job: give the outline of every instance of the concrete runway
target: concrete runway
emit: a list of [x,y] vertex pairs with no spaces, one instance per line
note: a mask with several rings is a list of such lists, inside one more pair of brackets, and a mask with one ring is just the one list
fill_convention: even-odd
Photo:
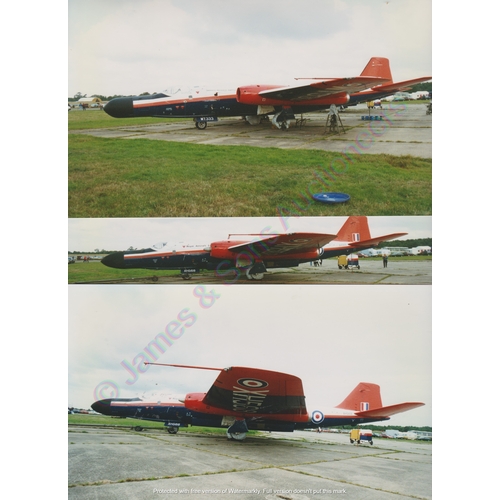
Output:
[[244,145],[258,147],[276,147],[284,149],[317,149],[334,152],[343,152],[356,145],[363,153],[378,154],[389,154],[399,156],[409,155],[417,157],[432,158],[432,115],[426,115],[426,104],[418,103],[407,105],[400,103],[384,103],[384,109],[371,110],[370,115],[385,115],[385,119],[380,121],[363,121],[362,116],[368,116],[367,104],[360,104],[341,113],[341,119],[346,133],[334,134],[325,130],[326,113],[308,113],[303,115],[307,121],[304,127],[291,126],[287,131],[273,129],[269,122],[254,126],[247,125],[241,118],[224,118],[217,122],[209,123],[206,129],[201,131],[196,129],[192,121],[180,122],[159,118],[155,125],[120,126],[120,120],[116,119],[116,126],[106,129],[71,131],[70,133],[109,138],[164,140],[197,144],[226,145]]
[[248,438],[242,442],[229,441],[225,436],[185,434],[170,435],[162,430],[135,431],[71,426],[68,436],[69,462],[69,499],[84,500],[104,499],[193,498],[199,499],[218,498],[245,500],[258,498],[269,499],[345,498],[351,500],[363,500],[430,499],[432,495],[431,482],[432,444],[423,442],[401,442],[394,440],[374,439],[374,445],[350,445],[348,435],[300,431],[292,433],[270,433]]

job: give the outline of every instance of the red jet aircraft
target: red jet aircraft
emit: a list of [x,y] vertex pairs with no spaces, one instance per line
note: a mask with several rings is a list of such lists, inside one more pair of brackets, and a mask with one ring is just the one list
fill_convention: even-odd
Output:
[[351,216],[346,221],[337,234],[305,233],[242,235],[230,234],[227,240],[198,245],[177,243],[161,243],[147,249],[112,253],[104,257],[101,262],[108,267],[124,269],[140,268],[158,270],[180,270],[183,278],[188,279],[201,269],[214,270],[217,276],[228,279],[233,282],[245,273],[248,279],[261,280],[268,268],[280,268],[295,267],[299,264],[348,254],[377,246],[379,243],[406,235],[408,233],[394,233],[372,238],[366,216]]
[[[138,117],[181,118],[192,117],[198,129],[205,129],[208,121],[217,121],[219,117],[227,117],[242,116],[252,125],[260,123],[262,119],[274,115],[272,122],[275,127],[287,129],[296,115],[326,109],[333,105],[345,106],[382,98],[421,82],[428,81],[432,77],[423,77],[393,84],[388,58],[372,57],[360,76],[341,78],[301,78],[296,80],[310,80],[306,83],[292,86],[270,85],[254,85],[238,87],[235,91],[190,91],[186,95],[161,93],[143,96],[121,97],[113,99],[104,106],[105,112],[116,118]],[[362,92],[371,89],[368,93]]]
[[214,368],[154,363],[145,363],[156,365],[213,370],[220,372],[210,389],[205,393],[188,393],[180,403],[147,402],[137,398],[130,399],[118,398],[100,400],[91,405],[94,410],[105,415],[124,417],[146,420],[162,421],[170,433],[177,433],[179,427],[195,426],[218,427],[227,428],[228,439],[243,440],[249,430],[292,432],[301,429],[313,429],[344,425],[354,425],[379,421],[389,420],[390,416],[425,405],[420,402],[409,402],[383,407],[379,386],[371,383],[361,383],[331,412],[316,410],[308,413],[301,379],[295,376],[278,372],[244,367]]

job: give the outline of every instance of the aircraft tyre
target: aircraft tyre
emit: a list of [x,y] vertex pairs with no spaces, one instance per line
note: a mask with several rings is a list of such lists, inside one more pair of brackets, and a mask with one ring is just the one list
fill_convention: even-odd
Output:
[[353,444],[354,442],[354,440],[352,439],[350,439],[350,443]]
[[245,439],[246,435],[246,433],[231,433],[227,432],[227,436],[231,441],[231,439],[239,441],[243,441]]
[[370,444],[371,445],[373,445],[373,441],[371,439]]
[[157,282],[158,281],[158,277],[156,276],[154,276],[151,278],[153,282]]
[[246,272],[247,279],[252,280],[252,279],[257,280],[262,280],[264,277],[264,273],[251,273],[251,269],[248,269]]
[[177,434],[178,432],[178,427],[168,427],[167,430],[169,434]]
[[133,429],[138,432],[140,432],[144,429],[140,426],[135,426]]
[[197,129],[202,130],[206,129],[207,127],[207,122],[203,121],[204,122],[200,122],[196,121],[195,124]]
[[192,278],[191,274],[189,274],[183,273],[182,275],[181,273],[182,279],[186,280],[190,280]]

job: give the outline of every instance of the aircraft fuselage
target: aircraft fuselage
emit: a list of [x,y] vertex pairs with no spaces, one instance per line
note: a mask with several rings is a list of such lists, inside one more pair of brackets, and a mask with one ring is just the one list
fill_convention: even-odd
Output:
[[306,254],[263,256],[259,256],[257,252],[253,254],[247,251],[238,253],[220,253],[216,258],[213,251],[180,251],[156,252],[149,249],[127,252],[114,252],[103,258],[101,262],[108,267],[124,269],[133,269],[137,268],[153,270],[179,270],[189,272],[198,272],[202,270],[210,270],[219,271],[221,276],[226,275],[227,271],[237,268],[247,268],[257,263],[261,263],[267,268],[284,268],[295,267],[302,263],[307,263],[319,259],[331,258],[360,251],[360,248],[343,247],[319,249]]
[[[106,415],[132,418],[141,420],[158,421],[164,422],[165,426],[174,427],[201,426],[219,428],[227,428],[233,420],[227,420],[225,416],[192,411],[181,404],[169,403],[149,403],[136,398],[134,399],[110,399],[100,400],[92,404],[92,408],[99,413]],[[321,422],[315,423],[311,418],[306,422],[295,422],[287,420],[272,419],[249,414],[245,419],[248,429],[253,430],[287,432],[303,429],[312,429],[346,425],[353,425],[388,420],[388,417],[358,417],[352,411],[350,415],[325,415]]]
[[296,102],[277,101],[264,98],[260,104],[250,104],[241,102],[236,94],[228,94],[220,95],[217,91],[211,95],[199,97],[195,95],[188,95],[183,97],[169,96],[165,94],[156,94],[149,96],[142,96],[122,97],[113,99],[104,106],[104,111],[111,116],[117,118],[146,117],[171,118],[191,118],[253,116],[275,114],[281,111],[285,105],[293,108],[293,112],[297,114],[326,109],[337,100],[341,103],[347,104],[349,97],[333,99],[317,99],[308,104],[300,104]]

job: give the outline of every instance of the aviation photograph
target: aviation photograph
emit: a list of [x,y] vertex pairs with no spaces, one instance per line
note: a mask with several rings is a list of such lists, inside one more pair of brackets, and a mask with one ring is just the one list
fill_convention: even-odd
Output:
[[[390,2],[313,0],[307,4],[307,16],[302,9],[290,9],[287,1],[254,2],[251,8],[222,0],[181,2],[173,0],[124,1],[108,0],[101,2],[69,2],[68,175],[68,213],[71,218],[104,217],[214,217],[269,216],[288,214],[311,216],[348,215],[353,212],[368,215],[430,215],[432,211],[432,143],[431,1],[399,0]],[[315,197],[339,192],[350,200],[345,203]]]
[[94,219],[69,219],[69,238],[68,261],[68,277],[69,283],[113,283],[150,283],[170,284],[199,281],[205,283],[231,284],[252,282],[281,284],[294,283],[322,283],[431,284],[432,262],[431,217],[377,217],[351,216],[347,217],[248,218]]
[[68,0],[67,10],[67,204],[68,414],[66,443],[68,498],[156,498],[160,495],[204,498],[275,499],[329,498],[344,493],[351,499],[432,498],[433,427],[432,346],[432,33],[430,0],[365,0],[255,1],[249,4],[227,0]]
[[[431,304],[428,286],[379,287],[375,301],[372,287],[316,287],[307,289],[285,286],[278,289],[200,285],[195,287],[135,287],[69,286],[69,358],[68,401],[74,418],[107,419],[115,428],[108,437],[97,430],[95,445],[91,427],[83,435],[76,425],[70,438],[70,497],[79,498],[91,492],[101,498],[121,491],[124,485],[116,480],[126,474],[138,479],[126,488],[129,494],[148,497],[155,488],[221,488],[231,486],[247,490],[255,484],[248,474],[255,474],[266,488],[313,488],[314,481],[330,481],[330,489],[339,486],[338,466],[322,471],[321,464],[337,464],[328,456],[329,447],[347,458],[347,467],[363,467],[364,454],[349,442],[349,430],[362,423],[361,430],[381,424],[384,428],[432,427],[431,350]],[[424,441],[402,442],[409,461],[392,460],[401,478],[418,477],[418,486],[410,486],[406,492],[427,491],[430,486],[430,444]],[[396,440],[373,436],[370,454],[393,453],[400,448]],[[102,464],[100,475],[81,467],[91,457],[106,452],[106,462],[117,464],[114,470]],[[206,478],[203,474],[222,466],[217,455],[231,456],[232,469]],[[358,495],[371,489],[363,481],[347,481],[341,486]],[[279,465],[284,452],[291,471],[285,479],[276,465],[260,468],[267,460]],[[303,460],[315,462],[315,476],[295,475],[304,465]],[[110,483],[82,484],[83,479],[93,477],[115,477]],[[111,443],[115,432],[125,443],[121,446],[103,446],[99,440]],[[372,458],[372,467],[388,466],[387,458]],[[346,433],[331,433],[331,425],[348,429]],[[320,462],[300,447],[303,440]],[[133,454],[135,466],[128,465],[127,453]],[[139,480],[142,474],[149,474],[147,482]]]

